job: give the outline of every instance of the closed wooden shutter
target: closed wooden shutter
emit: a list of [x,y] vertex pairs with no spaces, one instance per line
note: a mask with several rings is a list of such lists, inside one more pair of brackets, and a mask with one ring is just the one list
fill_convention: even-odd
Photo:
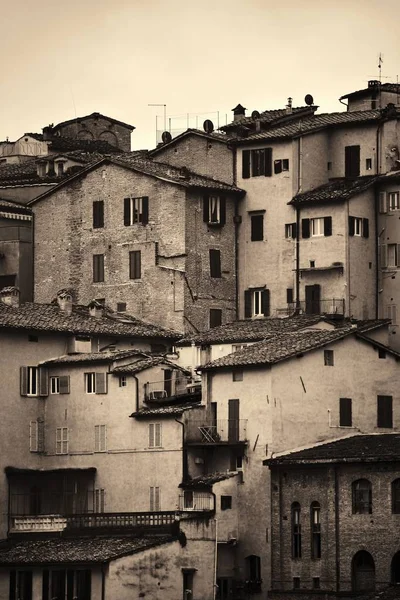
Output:
[[62,394],[69,394],[70,392],[70,378],[69,374],[64,376],[59,376],[59,393]]
[[382,268],[386,268],[387,266],[387,244],[381,244],[380,249],[380,267]]
[[127,226],[131,225],[131,198],[124,198],[124,225]]
[[220,196],[219,200],[220,202],[220,225],[225,225],[226,221],[226,199],[224,196]]
[[221,278],[221,261],[220,250],[215,249],[211,249],[209,250],[210,272],[210,276],[213,278]]
[[355,232],[355,217],[351,216],[348,217],[349,236],[354,236]]
[[262,241],[264,238],[264,215],[263,214],[259,215],[251,215],[251,241]]
[[282,160],[275,160],[274,163],[274,173],[276,174],[280,174],[282,171]]
[[49,392],[49,383],[48,370],[41,367],[40,369],[39,367],[39,396],[48,396]]
[[144,225],[148,224],[149,218],[149,199],[147,196],[143,196],[145,197],[142,197],[142,224]]
[[264,153],[265,166],[264,169],[265,176],[269,176],[268,177],[272,176],[272,148],[265,148]]
[[141,250],[137,251],[131,251],[129,254],[129,273],[130,279],[141,279]]
[[45,450],[45,423],[43,418],[38,418],[37,422],[38,442],[38,452],[44,452]]
[[252,314],[252,294],[251,290],[245,290],[244,295],[244,314],[245,318],[251,318]]
[[106,394],[107,392],[107,373],[95,373],[95,393],[98,394]]
[[302,238],[309,238],[310,236],[310,219],[302,219]]
[[242,177],[243,179],[251,177],[250,176],[250,151],[248,150],[243,150],[242,153]]
[[296,239],[297,235],[297,223],[292,223],[291,231],[291,235],[292,239]]
[[360,147],[358,144],[353,146],[345,146],[345,177],[352,178],[360,176]]
[[38,450],[38,422],[36,421],[30,421],[30,452],[37,452]]
[[155,445],[155,424],[151,423],[149,425],[149,448],[153,448]]
[[207,223],[209,223],[210,219],[210,207],[209,196],[208,194],[203,196],[203,221]]
[[97,452],[101,452],[106,451],[106,425],[96,425],[95,428],[95,451]]
[[369,222],[368,218],[363,218],[362,221],[362,236],[365,238],[369,238]]
[[387,195],[386,191],[383,191],[379,193],[379,212],[382,213],[386,213],[388,209],[387,202]]
[[332,217],[328,216],[329,217],[324,217],[324,235],[327,236],[331,236],[332,234]]
[[397,244],[396,262],[396,266],[400,266],[400,244]]
[[156,423],[155,426],[155,447],[161,447],[162,445],[162,424],[160,423]]
[[261,296],[261,307],[262,315],[263,313],[265,317],[270,315],[270,289],[266,289],[262,291]]
[[377,427],[388,428],[392,428],[393,424],[392,413],[392,396],[383,396],[378,395],[377,400]]
[[94,201],[93,204],[93,228],[103,228],[104,226],[104,202],[102,201]]
[[352,398],[340,398],[340,406],[339,425],[348,427],[352,426]]
[[156,511],[160,511],[161,509],[161,500],[160,496],[161,496],[159,487],[150,487],[150,510],[151,512]]
[[28,392],[28,367],[24,366],[20,366],[20,394],[23,396],[27,396]]

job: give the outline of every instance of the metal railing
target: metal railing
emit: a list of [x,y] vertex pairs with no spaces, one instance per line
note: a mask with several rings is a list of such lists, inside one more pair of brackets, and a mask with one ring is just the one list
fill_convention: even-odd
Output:
[[204,420],[189,420],[186,425],[185,429],[186,433],[186,442],[198,442],[206,444],[227,443],[245,442],[247,438],[247,419],[219,419],[213,422]]
[[333,298],[334,299],[324,299],[312,301],[301,301],[298,303],[288,303],[289,314],[293,314],[296,310],[300,310],[304,314],[339,315],[344,317],[345,311],[345,300]]
[[179,511],[214,511],[214,498],[209,494],[203,494],[195,492],[185,492],[183,495],[179,496]]
[[182,396],[202,391],[200,382],[194,382],[191,377],[182,376],[177,378],[151,382],[147,382],[145,385],[145,401],[154,401],[166,399],[171,397]]

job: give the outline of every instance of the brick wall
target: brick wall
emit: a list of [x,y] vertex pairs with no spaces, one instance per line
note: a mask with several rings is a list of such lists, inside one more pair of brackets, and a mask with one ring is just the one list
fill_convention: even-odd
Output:
[[61,136],[89,140],[100,140],[105,141],[116,147],[124,151],[131,151],[131,129],[115,123],[105,117],[92,117],[67,123],[57,128]]

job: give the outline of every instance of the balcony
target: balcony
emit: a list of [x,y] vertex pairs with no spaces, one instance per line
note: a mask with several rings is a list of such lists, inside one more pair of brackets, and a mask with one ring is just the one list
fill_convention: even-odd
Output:
[[202,512],[206,511],[209,512],[214,511],[214,497],[210,494],[200,493],[193,491],[185,491],[184,494],[179,497],[179,510],[182,511],[196,512],[197,511]]
[[343,317],[345,314],[345,299],[334,299],[326,299],[306,301],[301,301],[298,303],[292,303],[288,304],[288,311],[290,315],[298,311],[302,314],[317,315],[323,315],[333,317]]
[[152,382],[147,382],[145,385],[145,389],[144,398],[146,402],[161,402],[165,400],[182,399],[190,396],[201,397],[201,384],[199,381],[195,381],[190,377],[180,376],[182,377]]
[[186,425],[186,443],[190,445],[236,445],[245,444],[247,439],[247,419],[227,419],[210,422],[205,419],[201,420],[189,420]]

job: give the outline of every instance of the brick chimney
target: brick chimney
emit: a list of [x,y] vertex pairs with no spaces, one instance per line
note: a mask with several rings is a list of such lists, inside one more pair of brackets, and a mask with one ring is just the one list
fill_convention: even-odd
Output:
[[15,307],[19,307],[19,302],[20,292],[18,288],[14,286],[8,286],[0,290],[0,301],[5,304],[11,306]]
[[234,121],[240,120],[241,119],[245,117],[245,114],[246,108],[244,107],[240,104],[239,104],[233,109],[232,109],[234,116]]
[[61,289],[57,294],[57,303],[59,307],[62,312],[69,316],[72,312],[73,302],[73,295],[72,290],[68,289]]
[[96,300],[92,300],[88,305],[89,311],[89,315],[92,317],[99,319],[103,317],[104,315],[104,305]]
[[286,112],[287,114],[291,114],[292,112],[292,106],[293,98],[289,96],[286,107]]

